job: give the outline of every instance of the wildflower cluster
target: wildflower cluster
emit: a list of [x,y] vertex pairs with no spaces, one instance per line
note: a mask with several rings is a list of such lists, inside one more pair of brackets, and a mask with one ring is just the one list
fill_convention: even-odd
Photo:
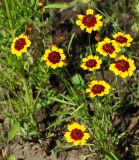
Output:
[[101,54],[105,57],[105,56],[109,56],[110,58],[114,58],[116,62],[114,64],[110,64],[109,69],[115,73],[115,75],[118,75],[122,77],[123,78],[125,78],[129,76],[132,76],[134,71],[136,68],[133,60],[124,56],[125,55],[120,56],[117,54],[121,51],[121,47],[128,47],[132,44],[131,43],[133,40],[129,34],[126,34],[119,32],[115,34],[114,33],[113,38],[116,40],[111,40],[110,38],[106,38],[102,41],[98,43],[98,47],[96,49],[97,52]]
[[[128,58],[123,55],[119,56],[118,54],[121,50],[121,47],[128,47],[132,44],[131,43],[133,40],[129,34],[126,34],[119,32],[113,35],[114,41],[109,38],[105,38],[97,44],[96,52],[97,52],[105,57],[108,56],[114,59],[116,63],[110,64],[109,69],[117,75],[122,76],[120,77],[125,78],[129,76],[132,76],[134,71],[136,68],[132,59]],[[53,44],[50,48],[45,50],[45,54],[42,57],[42,59],[48,67],[53,69],[60,68],[66,65],[67,63],[66,55],[64,54],[64,50],[54,45]],[[99,13],[95,15],[93,10],[89,8],[86,12],[86,15],[77,15],[78,19],[76,23],[81,29],[82,30],[86,29],[86,32],[90,33],[93,31],[101,30],[99,29],[103,26],[103,22],[101,21],[102,17]],[[73,124],[69,125],[68,126],[68,132],[66,132],[64,136],[67,140],[67,142],[71,142],[75,145],[84,145],[89,138],[90,137],[89,133],[85,133],[84,131],[86,130],[85,126],[74,122]],[[94,79],[88,84],[88,88],[86,89],[86,93],[88,93],[91,99],[97,96],[103,97],[102,96],[109,94],[111,88],[109,84],[103,80],[94,80]],[[12,54],[16,54],[17,56],[21,56],[23,52],[27,52],[27,48],[31,45],[31,41],[30,41],[28,36],[24,34],[21,34],[20,36],[14,39],[12,44],[11,46],[11,50]],[[99,69],[100,69],[102,62],[101,58],[98,56],[88,55],[87,57],[83,58],[81,64],[81,68],[85,70],[92,71]]]

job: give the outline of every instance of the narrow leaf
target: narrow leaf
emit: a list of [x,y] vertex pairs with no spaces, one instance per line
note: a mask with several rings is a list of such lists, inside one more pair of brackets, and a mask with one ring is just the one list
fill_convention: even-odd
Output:
[[50,4],[46,6],[45,7],[45,8],[52,9],[62,9],[68,7],[68,4],[66,3],[52,3],[54,4]]
[[13,139],[16,135],[20,127],[20,126],[19,122],[16,122],[11,128],[8,134],[8,139],[9,141]]
[[71,45],[75,35],[75,33],[73,33],[69,42],[68,47],[68,52],[69,52]]

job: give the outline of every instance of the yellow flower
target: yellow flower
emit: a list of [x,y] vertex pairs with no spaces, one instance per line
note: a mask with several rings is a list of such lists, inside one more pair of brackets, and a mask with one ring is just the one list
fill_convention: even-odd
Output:
[[133,40],[129,34],[126,34],[119,32],[115,34],[114,33],[113,37],[121,47],[122,46],[130,47],[131,43]]
[[93,71],[93,70],[101,68],[100,67],[101,62],[102,64],[102,60],[100,60],[98,56],[88,55],[90,56],[86,56],[88,57],[82,59],[83,64],[82,62],[81,67],[82,68],[85,70]]
[[81,125],[75,122],[72,124],[68,125],[68,127],[67,127],[69,131],[64,134],[65,138],[66,138],[67,142],[73,143],[75,145],[85,145],[86,142],[90,137],[89,133],[86,133],[84,132],[86,129],[84,125]]
[[114,58],[118,55],[116,54],[121,51],[121,50],[118,45],[118,43],[114,40],[110,40],[109,38],[105,38],[104,40],[98,43],[98,48],[97,46],[96,51],[103,55],[103,56],[107,56],[108,55],[111,57],[109,58]]
[[86,93],[88,93],[91,98],[95,97],[96,96],[104,96],[105,94],[109,94],[110,86],[109,84],[102,80],[103,81],[94,80],[89,83],[89,87],[86,89]]
[[66,61],[66,57],[64,53],[63,49],[59,48],[56,47],[58,46],[52,45],[50,49],[46,49],[45,52],[45,53],[42,58],[43,61],[45,61],[46,65],[54,69],[57,68],[62,67],[64,66]]
[[86,32],[91,33],[93,31],[101,30],[99,29],[103,26],[103,22],[99,20],[103,19],[101,18],[103,17],[99,14],[94,15],[94,11],[92,9],[88,9],[86,12],[86,15],[77,15],[78,19],[76,22],[77,25],[79,25],[81,30],[84,30],[86,27]]
[[14,39],[11,45],[11,50],[12,54],[16,54],[17,56],[21,56],[23,52],[24,53],[27,52],[27,46],[28,48],[31,44],[31,41],[29,39],[27,35],[23,34],[22,34],[18,37],[14,38]]
[[109,69],[115,73],[115,75],[118,75],[122,77],[123,78],[125,78],[129,76],[132,76],[134,71],[136,68],[134,62],[135,61],[129,58],[128,60],[123,54],[121,57],[120,55],[120,57],[116,59],[116,63],[115,64],[111,64],[109,68]]

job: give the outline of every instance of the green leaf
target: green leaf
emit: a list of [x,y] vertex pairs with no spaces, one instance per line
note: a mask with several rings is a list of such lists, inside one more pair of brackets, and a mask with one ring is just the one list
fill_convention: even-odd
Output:
[[75,85],[79,85],[83,86],[85,82],[84,81],[80,74],[75,74],[72,78],[72,83]]
[[70,118],[71,120],[71,117],[70,117],[66,117],[68,118],[62,118],[56,121],[52,124],[51,124],[45,129],[47,130],[62,123],[64,122],[68,122]]
[[68,47],[68,52],[69,52],[71,45],[75,35],[75,33],[73,33],[69,42]]
[[32,55],[28,52],[26,53],[27,57],[27,60],[24,64],[24,69],[29,72],[30,65],[34,64],[33,63],[33,59]]
[[63,104],[69,104],[67,105],[77,106],[75,105],[77,104],[73,103],[59,99],[54,97],[55,98],[50,98],[52,97],[48,98],[54,101],[56,101]]
[[36,0],[31,0],[31,5],[35,5],[34,4]]
[[9,141],[13,139],[16,135],[20,127],[20,123],[18,122],[16,122],[11,128],[8,134],[8,139]]
[[68,7],[68,4],[66,3],[52,3],[54,4],[50,4],[46,6],[45,7],[45,8],[52,9],[62,9]]
[[14,155],[10,155],[7,160],[16,160],[16,157]]
[[33,59],[32,55],[28,52],[26,53],[29,64],[33,64]]

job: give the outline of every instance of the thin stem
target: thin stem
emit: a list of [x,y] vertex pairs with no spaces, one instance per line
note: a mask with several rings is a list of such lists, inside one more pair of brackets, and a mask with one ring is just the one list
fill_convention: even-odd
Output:
[[12,8],[13,8],[12,11],[14,18],[15,16],[15,2],[12,0],[11,0]]
[[42,23],[43,33],[44,43],[44,47],[47,47],[45,46],[46,44],[46,40],[45,31],[45,27],[44,22],[43,13],[41,17],[42,19]]
[[89,33],[88,35],[89,47],[89,53],[92,54],[91,43],[91,37]]
[[3,0],[5,1],[5,5],[8,18],[9,22],[10,29],[13,29],[13,25],[11,20],[11,16],[9,7],[8,2],[7,0]]
[[22,80],[25,92],[27,99],[27,104],[30,109],[31,107],[31,112],[33,108],[32,103],[32,97],[30,97],[29,89],[26,81],[25,78],[22,78]]
[[[8,19],[9,23],[9,28],[10,26],[9,31],[7,28],[8,31],[12,36],[13,39],[15,35],[15,30],[13,30],[13,26],[11,16],[9,7],[8,0],[3,0],[5,1],[5,5]],[[12,0],[12,2],[13,2],[13,1]]]
[[106,80],[104,75],[104,71],[102,66],[101,69],[101,73],[103,80]]
[[115,81],[115,87],[117,91],[119,97],[119,93],[118,80],[118,76],[116,74]]
[[35,109],[35,106],[40,95],[42,91],[42,88],[40,88],[34,101],[34,104],[33,105]]
[[116,26],[119,31],[123,31],[122,30],[114,20],[105,12],[103,12],[100,10],[95,6],[93,6],[96,10],[100,12],[101,14],[107,18]]
[[136,99],[137,97],[136,95],[130,86],[129,85],[126,79],[124,79],[124,82],[129,90],[133,95]]

